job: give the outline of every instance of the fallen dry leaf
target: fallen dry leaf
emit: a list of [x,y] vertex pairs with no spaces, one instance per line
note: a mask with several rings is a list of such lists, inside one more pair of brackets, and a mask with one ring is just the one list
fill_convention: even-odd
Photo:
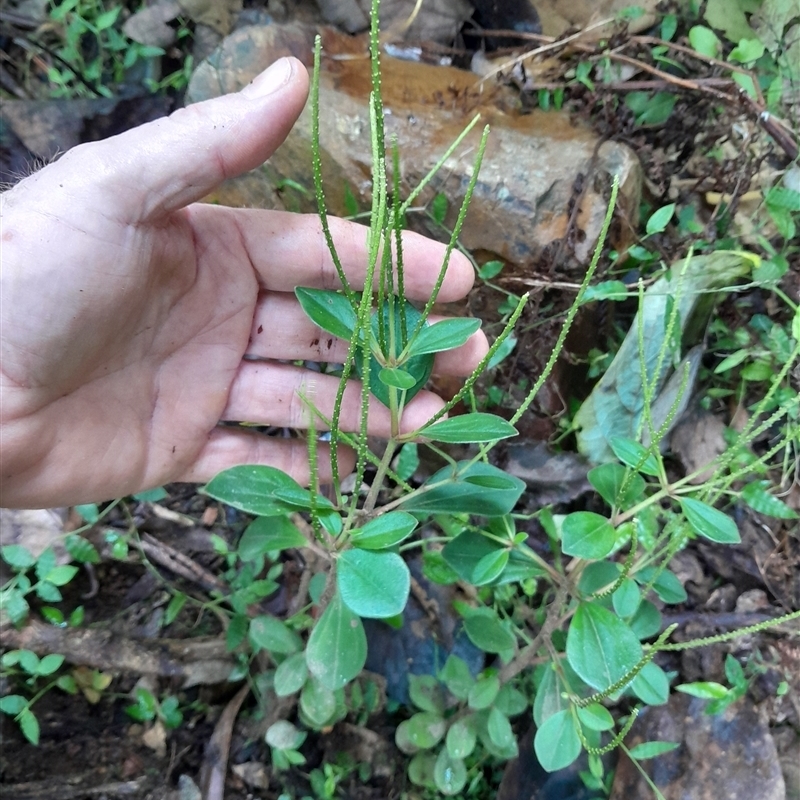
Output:
[[68,563],[71,559],[66,553],[62,543],[65,530],[64,526],[67,515],[67,509],[0,509],[0,545],[5,546],[15,544],[24,546],[36,559],[50,546],[55,550],[61,564]]
[[269,777],[265,766],[262,762],[254,761],[233,765],[231,769],[245,784],[256,788],[267,789],[269,786]]
[[[687,414],[674,429],[671,439],[671,449],[681,462],[688,474],[695,472],[712,463],[726,448],[724,434],[726,425],[719,418],[708,412],[698,409]],[[713,468],[707,468],[690,480],[692,484],[702,484],[709,480],[714,474]]]
[[197,23],[209,26],[223,35],[227,35],[232,29],[235,20],[242,8],[242,0],[179,0],[181,9]]
[[165,727],[161,721],[157,720],[152,726],[143,733],[142,740],[144,744],[162,758],[166,756],[166,740],[167,736]]
[[146,6],[131,16],[123,25],[123,32],[132,40],[147,46],[166,48],[175,42],[177,37],[177,32],[168,24],[181,14],[181,7],[177,0],[161,0],[154,5]]

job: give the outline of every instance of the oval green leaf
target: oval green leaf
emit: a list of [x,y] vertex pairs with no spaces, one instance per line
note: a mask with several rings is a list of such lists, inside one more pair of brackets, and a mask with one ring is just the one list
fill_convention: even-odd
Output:
[[434,754],[426,751],[422,751],[415,754],[409,763],[408,768],[408,775],[411,782],[417,785],[433,789],[435,788],[434,777],[434,771],[436,759]]
[[314,323],[327,332],[346,341],[350,339],[356,327],[357,317],[347,297],[339,292],[302,287],[296,287],[295,293],[301,306],[307,315]]
[[702,681],[686,684],[681,684],[674,687],[678,691],[702,699],[717,700],[725,698],[728,695],[729,689],[723,685],[712,681]]
[[577,711],[580,722],[587,728],[594,731],[602,731],[611,730],[614,726],[614,720],[611,714],[605,707],[598,703],[593,703],[588,706],[579,708]]
[[625,618],[632,617],[638,609],[641,599],[641,593],[635,581],[629,578],[625,578],[612,596],[612,602],[614,609],[618,616]]
[[613,550],[616,540],[616,533],[609,520],[598,514],[591,512],[575,512],[565,517],[562,524],[562,549],[565,554],[591,560],[599,560],[604,558]]
[[495,706],[508,717],[514,717],[524,712],[528,706],[528,702],[526,696],[519,690],[509,684],[504,684],[501,688],[495,701]]
[[275,693],[280,697],[289,696],[301,690],[308,677],[308,670],[305,653],[299,652],[290,656],[278,665],[275,674],[274,683]]
[[318,727],[323,727],[334,715],[336,711],[336,698],[334,692],[318,680],[312,677],[304,684],[299,700],[300,708],[306,716],[308,720]]
[[434,781],[437,789],[445,796],[452,796],[460,794],[467,781],[467,772],[464,762],[460,759],[453,759],[448,752],[447,748],[443,748],[438,754],[434,768]]
[[382,368],[379,373],[379,378],[382,383],[390,387],[405,391],[413,388],[417,382],[416,378],[404,370],[397,368]]
[[669,680],[663,669],[651,661],[640,671],[631,683],[631,689],[638,698],[648,705],[654,706],[665,704],[669,698]]
[[584,293],[581,301],[581,305],[598,300],[622,301],[626,299],[628,295],[628,288],[624,282],[617,280],[608,280],[587,287]]
[[457,656],[451,654],[447,659],[439,675],[440,680],[444,682],[449,692],[455,697],[460,700],[466,700],[470,690],[475,681],[465,661]]
[[614,453],[624,464],[645,474],[653,476],[659,476],[658,463],[654,455],[646,448],[636,441],[622,437],[612,437],[609,443]]
[[568,707],[568,700],[564,697],[560,680],[552,664],[548,664],[537,690],[534,702],[533,715],[535,724],[540,728],[552,716]]
[[265,740],[268,745],[274,748],[283,750],[294,749],[302,744],[305,738],[305,733],[300,731],[290,722],[286,720],[280,720],[268,728],[265,735]]
[[636,613],[628,622],[632,630],[639,640],[643,640],[648,639],[658,634],[661,629],[661,614],[657,607],[651,602],[647,600],[642,600]]
[[741,498],[753,509],[759,513],[781,519],[798,519],[798,514],[779,498],[767,492],[764,483],[756,481],[745,485],[741,492]]
[[477,737],[474,720],[473,716],[468,716],[457,720],[451,724],[447,732],[446,741],[446,747],[451,758],[458,759],[463,759],[471,755],[474,750],[477,741]]
[[12,544],[0,547],[0,557],[13,568],[20,570],[28,569],[36,563],[36,559],[23,545]]
[[260,517],[253,521],[245,530],[238,544],[237,551],[240,558],[245,561],[251,561],[269,552],[302,547],[307,544],[306,539],[294,524],[285,516],[277,517]]
[[367,658],[367,644],[365,631],[360,618],[344,605],[337,591],[316,624],[309,638],[306,650],[306,661],[310,673],[329,689],[335,691],[342,688],[359,674],[363,668]]
[[640,642],[630,627],[614,614],[596,603],[582,603],[578,607],[569,627],[566,652],[569,663],[575,671],[587,684],[600,691],[607,689],[619,680],[640,661],[643,653]]
[[460,462],[455,469],[451,466],[445,467],[426,481],[424,491],[412,495],[403,504],[404,509],[411,512],[449,513],[469,513],[484,516],[502,516],[511,512],[525,489],[524,482],[489,464]]
[[0,698],[0,711],[11,716],[16,716],[27,706],[27,702],[26,698],[20,695],[7,695]]
[[22,711],[16,719],[24,736],[32,745],[38,745],[40,734],[40,728],[38,720],[32,711],[26,707]]
[[571,712],[567,708],[550,716],[537,731],[534,740],[534,750],[541,766],[548,772],[553,772],[569,766],[579,755],[581,751],[581,745]]
[[679,502],[687,520],[694,531],[705,538],[715,542],[726,544],[736,544],[741,541],[738,529],[735,522],[727,515],[707,504],[692,498],[681,498]]
[[286,624],[274,617],[267,615],[263,615],[253,618],[250,622],[248,636],[255,650],[264,649],[268,651],[280,654],[292,654],[302,649],[302,641],[298,635],[286,626]]
[[401,614],[405,607],[410,589],[410,574],[407,566],[399,555],[389,552],[373,552],[353,548],[342,553],[338,561],[337,570],[337,583],[342,600],[350,610],[362,617],[383,619]]
[[395,511],[383,515],[370,521],[362,527],[351,531],[352,542],[355,547],[367,550],[379,550],[395,546],[409,537],[419,524],[417,519],[410,514],[400,511]]
[[426,438],[436,441],[448,443],[476,443],[494,441],[519,435],[517,431],[511,423],[495,415],[481,412],[477,412],[447,419],[421,429],[418,433]]
[[663,232],[674,215],[675,207],[675,203],[671,203],[656,210],[649,218],[646,224],[646,232],[651,235],[656,233]]
[[481,558],[475,566],[472,575],[472,581],[475,586],[482,586],[488,584],[496,580],[501,574],[506,567],[509,561],[509,549],[502,548],[489,553]]
[[416,356],[454,349],[463,345],[481,326],[481,320],[460,318],[461,319],[447,319],[425,327],[420,332],[409,347],[409,355]]
[[399,748],[408,755],[420,750],[430,749],[440,742],[445,733],[446,723],[442,716],[434,712],[420,712],[400,723],[395,732],[395,741]]
[[259,516],[276,516],[290,513],[295,510],[293,506],[276,498],[276,492],[285,491],[292,497],[301,495],[304,491],[300,485],[289,476],[277,468],[261,465],[240,465],[225,470],[216,476],[202,488],[202,492],[235,508]]
[[94,545],[79,535],[71,534],[64,540],[65,547],[74,560],[83,563],[99,564],[100,560],[100,556]]
[[505,749],[513,746],[516,741],[516,738],[509,720],[498,708],[495,707],[490,710],[487,722],[487,731],[490,739],[498,748]]
[[513,649],[516,643],[515,637],[503,625],[494,611],[488,608],[481,608],[473,611],[464,621],[464,627],[467,634],[473,644],[485,652],[494,653],[499,653]]
[[500,682],[497,675],[481,676],[472,686],[469,692],[468,699],[468,703],[469,707],[475,710],[480,710],[488,708],[493,704],[500,690]]
[[[387,337],[393,346],[392,351],[383,353],[383,364],[379,363],[374,354],[370,353],[370,371],[369,390],[384,406],[390,407],[390,393],[397,390],[386,385],[379,377],[385,364],[397,364],[402,350],[402,330],[399,305],[394,297],[394,336]],[[402,370],[414,379],[414,383],[406,391],[405,399],[408,403],[424,386],[431,374],[434,361],[433,353],[411,357],[403,361]],[[371,323],[373,341],[378,341],[380,332],[379,312],[383,317],[384,326],[388,331],[389,323],[389,301],[386,300],[380,312],[374,310]],[[421,318],[420,312],[408,303],[403,303],[402,308],[405,316],[407,334],[411,333]],[[363,352],[358,352],[355,361],[356,372],[361,376],[363,370],[364,356]],[[387,351],[389,350],[389,342],[387,342]]]
[[657,575],[655,567],[646,567],[636,573],[635,578],[640,584],[645,585],[650,583],[654,575],[656,575],[652,588],[663,602],[670,604],[675,604],[683,602],[687,600],[687,594],[685,589],[675,574],[667,569],[660,570]]
[[[587,477],[590,483],[610,507],[618,506],[623,509],[628,508],[641,498],[646,486],[644,479],[637,473],[632,473],[619,463],[611,463],[603,464],[590,470]],[[623,486],[625,486],[624,494],[620,495]]]
[[629,757],[638,760],[646,760],[673,751],[679,747],[681,743],[675,742],[654,741],[639,744],[632,748],[628,753]]
[[421,710],[443,713],[445,709],[445,702],[443,688],[440,682],[432,675],[409,675],[408,681],[409,685],[409,696],[412,704]]

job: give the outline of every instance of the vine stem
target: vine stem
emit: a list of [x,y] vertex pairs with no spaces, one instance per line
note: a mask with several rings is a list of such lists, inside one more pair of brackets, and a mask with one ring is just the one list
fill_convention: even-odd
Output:
[[678,651],[697,648],[728,641],[747,635],[778,626],[796,619],[800,619],[800,609],[788,614],[719,635],[682,642],[664,644],[654,643],[651,650],[664,651]]
[[391,438],[387,443],[385,450],[377,469],[377,472],[371,486],[362,510],[366,513],[372,512],[377,502],[378,496],[388,469],[397,446],[397,442]]
[[520,651],[518,655],[502,668],[498,676],[501,684],[504,685],[515,677],[533,663],[545,639],[550,636],[559,624],[563,607],[567,598],[567,587],[563,584],[557,588],[553,601],[548,608],[545,620],[540,630],[533,640]]

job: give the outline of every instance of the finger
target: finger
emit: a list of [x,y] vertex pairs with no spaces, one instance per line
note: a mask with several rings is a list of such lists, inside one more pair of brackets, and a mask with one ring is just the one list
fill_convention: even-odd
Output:
[[[341,286],[317,216],[266,210],[238,209],[207,205],[192,207],[192,224],[198,236],[210,235],[210,231],[234,228],[240,236],[248,257],[259,275],[263,286],[272,291],[293,291],[297,285],[333,289]],[[446,246],[413,232],[403,232],[404,283],[407,297],[417,300],[428,300],[434,287],[445,256]],[[336,218],[329,218],[331,234],[346,276],[355,289],[363,289],[368,260],[367,227]],[[450,257],[445,278],[437,299],[442,302],[456,301],[467,295],[474,281],[474,268],[461,252],[453,251]]]
[[[212,433],[207,443],[192,466],[176,480],[191,482],[207,482],[224,469],[243,464],[261,464],[275,467],[285,472],[303,485],[308,485],[310,477],[307,443],[301,439],[279,439],[254,432],[227,428],[217,428]],[[321,484],[331,483],[330,448],[322,444],[318,444],[318,479]],[[351,448],[341,447],[337,449],[340,474],[344,475],[354,470],[355,456]]]
[[[155,216],[178,209],[201,198],[226,179],[243,173],[262,164],[285,139],[304,106],[308,88],[308,72],[301,62],[292,58],[281,58],[241,91],[182,108],[170,115],[105,140],[71,150],[55,164],[76,174],[76,178],[101,189],[100,198],[114,196],[119,222],[130,223],[150,220]],[[92,162],[80,170],[80,158]]]
[[[296,299],[288,293],[269,293],[261,294],[255,315],[247,355],[255,357],[289,361],[306,360],[333,363],[344,363],[347,354],[348,343],[320,329],[305,315]],[[488,350],[488,344],[485,334],[479,330],[461,347],[436,354],[434,373],[465,377],[471,374]],[[429,320],[433,323],[443,320],[441,316],[431,316]]]
[[[288,365],[263,362],[243,362],[234,379],[222,417],[225,421],[235,421],[302,429],[308,428],[311,415],[310,403],[330,420],[332,416],[339,384],[339,378]],[[443,405],[443,401],[433,393],[422,391],[410,402],[404,411],[400,427],[400,433],[408,433],[424,425]],[[351,379],[345,391],[340,413],[339,424],[341,430],[351,432],[360,430],[361,408],[361,382]],[[374,398],[370,398],[368,424],[368,434],[386,437],[391,436],[391,418],[389,410]]]

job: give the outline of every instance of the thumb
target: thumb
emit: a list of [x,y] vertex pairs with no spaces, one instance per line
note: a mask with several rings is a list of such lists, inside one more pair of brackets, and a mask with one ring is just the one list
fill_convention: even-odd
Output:
[[301,62],[293,58],[281,58],[239,92],[215,98],[180,109],[168,117],[157,120],[95,144],[98,150],[92,153],[92,181],[96,187],[111,193],[125,222],[147,221],[201,199],[224,180],[255,168],[264,162],[284,140],[302,111],[308,92],[308,72]]

